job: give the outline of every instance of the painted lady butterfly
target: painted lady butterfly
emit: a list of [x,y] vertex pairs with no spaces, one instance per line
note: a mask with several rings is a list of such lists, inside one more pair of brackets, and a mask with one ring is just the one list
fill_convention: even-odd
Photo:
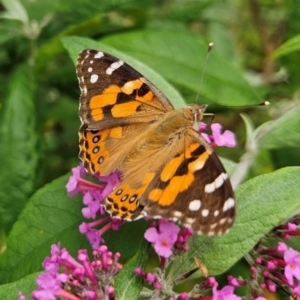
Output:
[[219,159],[205,140],[193,127],[194,122],[199,122],[202,118],[206,105],[191,104],[184,108],[176,110],[163,93],[137,71],[121,60],[103,52],[88,49],[81,52],[78,59],[77,72],[81,93],[79,114],[82,122],[80,130],[80,157],[86,169],[92,174],[99,172],[104,176],[116,170],[121,173],[121,182],[107,198],[104,202],[107,211],[113,216],[132,221],[143,216],[175,220],[201,234],[211,235],[224,233],[232,226],[235,214],[235,205],[234,194],[227,174]]

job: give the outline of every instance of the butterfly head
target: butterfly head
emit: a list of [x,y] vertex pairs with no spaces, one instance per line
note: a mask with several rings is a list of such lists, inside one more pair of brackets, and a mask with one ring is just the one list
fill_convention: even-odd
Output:
[[207,107],[207,105],[205,104],[201,105],[195,104],[189,104],[187,107],[190,111],[193,117],[193,121],[196,123],[200,122],[202,120],[205,110]]

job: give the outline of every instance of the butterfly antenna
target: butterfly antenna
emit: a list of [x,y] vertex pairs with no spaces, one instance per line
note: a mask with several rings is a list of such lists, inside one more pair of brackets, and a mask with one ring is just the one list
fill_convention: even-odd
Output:
[[207,53],[206,56],[202,70],[199,84],[198,89],[195,100],[195,104],[197,102],[198,98],[199,98],[200,90],[202,83],[204,75],[204,73],[207,63],[209,55],[214,44],[211,41],[208,45]]

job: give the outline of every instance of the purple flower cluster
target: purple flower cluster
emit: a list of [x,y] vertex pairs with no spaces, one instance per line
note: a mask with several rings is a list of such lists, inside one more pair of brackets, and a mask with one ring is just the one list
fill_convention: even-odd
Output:
[[[252,274],[252,278],[262,277],[263,281],[260,285],[262,289],[267,289],[271,292],[276,292],[277,288],[284,288],[286,292],[292,295],[300,296],[300,253],[282,242],[279,242],[277,247],[270,248],[266,248],[262,246],[255,250],[254,249],[255,263],[251,268]],[[291,231],[299,234],[300,231],[297,229],[296,224],[289,223],[285,225],[290,231],[293,227],[295,229]]]
[[296,217],[293,223],[288,223],[275,227],[267,237],[262,239],[250,253],[254,259],[251,259],[247,256],[251,266],[251,277],[247,280],[237,279],[230,275],[228,279],[232,286],[240,286],[247,285],[250,289],[251,294],[255,297],[263,293],[263,290],[267,290],[272,293],[275,293],[278,289],[283,290],[286,294],[290,295],[293,299],[300,296],[300,253],[282,242],[278,242],[278,245],[274,247],[264,246],[262,242],[269,237],[273,237],[288,239],[292,236],[300,236],[300,230],[298,230],[300,219]]
[[[159,220],[158,224],[153,223],[151,228],[146,231],[145,238],[154,245],[154,248],[160,259],[159,269],[155,269],[154,273],[149,273],[145,272],[140,268],[135,269],[136,274],[144,279],[147,284],[153,287],[152,293],[148,291],[146,296],[172,300],[180,300],[184,299],[195,300],[240,300],[244,299],[267,300],[263,297],[265,289],[272,293],[276,292],[278,288],[282,289],[294,299],[300,296],[300,253],[280,241],[276,247],[271,247],[263,246],[264,241],[271,237],[288,239],[292,236],[300,236],[300,231],[297,227],[300,223],[300,218],[296,216],[293,223],[289,223],[277,226],[267,236],[261,240],[247,257],[255,257],[249,260],[250,264],[251,274],[248,279],[236,278],[231,275],[228,278],[228,285],[218,289],[218,283],[214,277],[210,277],[201,283],[195,286],[190,292],[176,293],[170,288],[170,283],[166,271],[176,257],[176,253],[180,255],[187,250],[187,241],[192,234],[187,228],[182,228],[181,231],[171,222]],[[171,284],[173,287],[177,284],[185,280],[195,272],[200,269],[204,277],[207,276],[207,270],[200,260],[196,259],[196,268],[177,279]],[[234,288],[244,286],[248,289],[249,294],[246,296],[239,296],[234,293]]]
[[[32,292],[31,297],[36,300],[54,300],[60,297],[64,299],[73,300],[88,299],[95,300],[108,299],[110,300],[115,299],[113,283],[116,274],[121,270],[122,266],[118,261],[120,257],[119,253],[112,254],[104,245],[93,251],[94,260],[90,261],[86,250],[79,250],[77,260],[70,255],[66,249],[60,249],[60,244],[51,246],[51,257],[46,257],[43,263],[46,272],[41,273],[37,279],[38,289]],[[25,297],[20,292],[18,300],[25,300]],[[63,272],[59,272],[62,267]]]
[[157,228],[155,223],[154,226],[149,228],[145,233],[144,236],[146,240],[152,243],[156,252],[159,256],[167,258],[171,256],[172,252],[172,248],[175,243],[177,240],[177,236],[180,229],[177,225],[172,222],[168,222],[163,220],[159,220],[159,224]]
[[[72,169],[72,173],[66,186],[68,194],[71,197],[80,192],[83,194],[83,203],[86,207],[81,210],[84,217],[94,219],[100,215],[102,216],[101,218],[88,223],[84,222],[80,225],[79,230],[82,234],[85,234],[93,249],[97,249],[100,244],[104,242],[102,236],[108,229],[118,230],[123,223],[123,221],[119,219],[103,216],[106,213],[104,208],[101,203],[112,191],[120,182],[119,179],[118,174],[115,172],[108,176],[100,176],[96,173],[94,177],[103,184],[97,184],[83,178],[89,176],[81,164],[79,166]],[[100,226],[100,229],[95,229]]]

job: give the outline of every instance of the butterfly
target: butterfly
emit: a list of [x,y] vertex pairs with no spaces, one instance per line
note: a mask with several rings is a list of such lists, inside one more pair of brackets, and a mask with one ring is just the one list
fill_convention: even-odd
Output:
[[233,223],[235,215],[235,198],[229,178],[221,162],[210,146],[197,130],[193,128],[194,123],[201,120],[207,105],[191,104],[184,108],[175,110],[172,104],[163,93],[141,74],[123,61],[107,53],[98,50],[86,49],[79,54],[76,70],[81,91],[79,114],[82,123],[79,132],[79,156],[89,173],[94,174],[99,172],[102,176],[106,176],[117,170],[121,177],[121,181],[104,201],[104,206],[111,216],[127,220],[134,220],[144,216],[176,221],[200,234],[212,235],[227,232]]

